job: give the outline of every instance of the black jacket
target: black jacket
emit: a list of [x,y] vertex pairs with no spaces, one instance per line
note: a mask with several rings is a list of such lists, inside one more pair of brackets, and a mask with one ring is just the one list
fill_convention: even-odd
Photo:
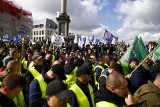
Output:
[[96,91],[95,96],[95,103],[97,103],[101,101],[105,101],[113,103],[119,107],[122,107],[124,103],[124,99],[123,98],[119,96],[114,93],[113,93],[105,88],[106,87],[102,87],[100,90]]
[[8,98],[0,92],[0,107],[16,107],[16,106],[13,100],[12,100]]

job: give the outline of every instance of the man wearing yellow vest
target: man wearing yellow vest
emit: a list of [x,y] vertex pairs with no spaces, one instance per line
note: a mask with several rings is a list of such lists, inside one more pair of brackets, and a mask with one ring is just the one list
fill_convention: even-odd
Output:
[[25,76],[27,82],[26,85],[26,96],[27,106],[29,101],[29,95],[28,97],[29,93],[29,88],[31,83],[35,78],[41,74],[42,70],[41,67],[42,69],[43,59],[42,61],[42,56],[34,54],[32,57],[32,61],[29,65],[27,74]]
[[18,107],[13,100],[17,95],[18,97],[18,95],[22,90],[25,86],[25,84],[26,82],[24,77],[18,74],[11,74],[7,75],[3,80],[3,83],[0,89],[0,107]]
[[29,107],[43,107],[43,106],[45,103],[46,94],[46,90],[47,84],[49,84],[51,81],[56,80],[65,80],[66,78],[66,77],[64,73],[64,69],[62,65],[60,64],[53,64],[50,70],[46,72],[44,70],[39,76],[34,79],[36,80],[33,80],[30,86],[29,93]]
[[66,107],[67,105],[68,100],[68,96],[71,96],[69,95],[73,93],[69,90],[68,90],[66,86],[62,81],[58,80],[54,80],[48,84],[46,91],[46,95],[47,105],[43,107]]
[[81,107],[94,107],[94,94],[92,86],[87,82],[91,81],[91,77],[93,74],[92,69],[89,69],[89,68],[85,66],[80,66],[82,67],[79,67],[76,73],[77,78],[76,81],[76,83],[69,89],[72,90],[74,92],[78,101],[78,106]]
[[130,107],[135,107],[137,106],[133,104],[136,104],[135,100],[129,92],[128,88],[128,84],[127,81],[123,75],[117,72],[112,72],[106,79],[106,87],[103,87],[98,90],[95,94],[95,99],[96,107],[123,107],[124,102],[126,102],[126,104]]
[[[7,77],[7,75],[12,74],[20,74],[21,70],[20,72],[20,63],[18,61],[14,60],[10,61],[7,63],[7,65],[6,70],[2,72],[5,72]],[[26,105],[24,95],[25,93],[21,91],[20,94],[18,94],[14,99],[14,103],[15,101],[16,106],[21,107],[26,107]],[[6,76],[2,77],[0,78],[0,82],[2,82],[5,77]],[[1,84],[2,86],[2,83]]]
[[98,83],[98,80],[100,76],[102,71],[106,68],[109,68],[103,64],[105,64],[104,56],[102,54],[100,57],[99,55],[98,62],[99,60],[98,65],[96,65],[94,69],[96,74],[96,80]]
[[102,72],[100,77],[99,78],[99,82],[98,80],[99,84],[99,88],[104,87],[102,86],[106,87],[106,79],[109,74],[113,72],[118,72],[122,74],[123,75],[124,75],[122,66],[121,65],[116,63],[117,62],[113,62],[109,67],[109,68],[104,69]]

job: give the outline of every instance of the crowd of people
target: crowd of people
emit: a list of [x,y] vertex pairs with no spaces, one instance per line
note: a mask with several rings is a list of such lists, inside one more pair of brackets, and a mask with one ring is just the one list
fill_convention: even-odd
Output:
[[102,44],[98,45],[92,45],[94,44],[83,46],[82,48],[78,47],[78,44],[72,44],[65,46],[55,46],[49,42],[47,45],[45,41],[36,42],[36,44],[32,44],[28,41],[23,44],[20,42],[6,42],[0,41],[0,107],[160,107],[160,60],[153,61],[148,58],[141,66],[137,68],[140,62],[137,58],[131,58],[129,61],[130,68],[129,72],[136,68],[136,70],[131,74],[125,75],[120,61],[119,61],[122,56],[127,49],[127,45],[121,44],[122,49],[117,50],[118,45],[106,45]]

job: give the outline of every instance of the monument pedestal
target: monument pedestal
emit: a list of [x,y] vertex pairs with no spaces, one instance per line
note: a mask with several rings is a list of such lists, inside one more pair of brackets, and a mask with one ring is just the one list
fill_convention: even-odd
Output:
[[71,21],[69,16],[65,13],[61,13],[59,16],[59,17],[56,18],[58,23],[58,34],[64,36],[68,36],[69,34],[69,24]]

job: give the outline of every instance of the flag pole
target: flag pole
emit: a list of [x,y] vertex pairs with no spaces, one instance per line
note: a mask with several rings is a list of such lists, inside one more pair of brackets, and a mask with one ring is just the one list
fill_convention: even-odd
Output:
[[146,56],[136,68],[128,75],[132,75],[135,71],[135,69],[136,71],[138,67],[139,68],[142,64],[145,60],[146,62],[146,60],[154,51],[151,52],[147,55],[149,56]]
[[[22,44],[20,58],[20,68],[22,65],[21,66],[22,59],[24,48],[24,44],[25,38],[24,40],[24,35],[22,33],[21,38],[22,36],[22,41],[21,42]],[[23,24],[23,10],[21,6],[20,13],[20,21],[22,27]]]

